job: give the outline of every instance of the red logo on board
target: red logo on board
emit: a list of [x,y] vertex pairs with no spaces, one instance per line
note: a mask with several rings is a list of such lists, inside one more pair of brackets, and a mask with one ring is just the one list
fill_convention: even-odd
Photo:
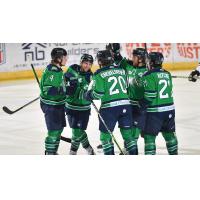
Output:
[[5,47],[5,43],[0,43],[0,65],[5,63],[6,61],[6,56]]

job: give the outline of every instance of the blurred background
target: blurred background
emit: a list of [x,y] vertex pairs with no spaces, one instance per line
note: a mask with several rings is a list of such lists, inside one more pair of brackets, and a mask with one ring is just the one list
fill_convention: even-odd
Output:
[[[67,65],[69,66],[70,64],[79,63],[80,58],[83,53],[87,53],[93,55],[95,59],[97,51],[105,49],[105,43],[0,43],[0,80],[9,80],[22,79],[33,78],[33,74],[31,70],[30,64],[32,63],[35,67],[39,76],[41,76],[41,73],[44,68],[50,61],[50,53],[53,48],[57,47],[61,47],[66,49],[68,53],[68,61]],[[158,51],[163,53],[165,57],[164,67],[169,70],[188,70],[192,69],[196,67],[198,63],[200,48],[200,43],[147,43],[148,52],[154,51]],[[133,48],[144,47],[145,43],[121,43],[121,51],[122,55],[130,59],[131,59],[132,52]],[[98,66],[94,65],[93,70],[95,71]]]

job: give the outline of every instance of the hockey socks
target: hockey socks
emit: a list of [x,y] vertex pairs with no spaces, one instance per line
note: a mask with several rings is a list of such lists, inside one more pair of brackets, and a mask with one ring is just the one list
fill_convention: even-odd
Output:
[[177,155],[178,153],[178,143],[177,138],[175,134],[176,133],[170,132],[163,132],[162,134],[166,142],[166,144],[169,155]]
[[156,136],[150,135],[145,134],[144,136],[145,146],[145,155],[155,155],[156,153],[156,146],[155,142]]
[[95,154],[92,147],[91,146],[88,139],[87,135],[85,131],[80,129],[72,129],[72,139],[70,153],[72,155],[76,155],[79,148],[80,144],[81,143],[83,147],[87,151],[89,155],[93,155]]
[[104,155],[114,155],[114,144],[113,144],[111,135],[107,132],[106,133],[102,132],[101,131],[100,139],[102,143]]
[[79,148],[82,135],[82,130],[80,129],[72,129],[72,138],[71,143],[70,154],[72,155],[76,155],[76,151],[77,152]]
[[137,155],[138,153],[137,145],[137,141],[133,136],[133,134],[132,129],[121,129],[123,128],[120,129],[123,139],[124,139],[124,143],[126,150],[127,151],[129,155]]
[[48,135],[45,140],[45,150],[46,150],[45,154],[52,154],[52,155],[56,154],[59,146],[61,133],[62,133],[63,129],[61,130],[48,131]]
[[139,136],[141,132],[142,131],[138,128],[132,128],[132,131],[133,137],[136,142],[136,155],[138,155],[138,147],[137,143]]
[[83,147],[83,148],[87,149],[90,145],[87,134],[84,130],[82,130],[82,134],[81,143]]

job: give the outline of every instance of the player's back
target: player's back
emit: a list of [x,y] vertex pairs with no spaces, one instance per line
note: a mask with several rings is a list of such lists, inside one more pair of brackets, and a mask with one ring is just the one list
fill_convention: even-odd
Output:
[[95,89],[98,93],[98,91],[102,93],[101,99],[102,103],[102,107],[111,107],[121,105],[125,105],[130,104],[127,92],[127,79],[125,70],[122,67],[116,66],[111,65],[111,66],[104,67],[100,69],[95,72]]
[[152,100],[151,101],[151,103],[149,107],[148,108],[148,112],[162,112],[172,110],[174,109],[174,102],[172,94],[173,92],[173,86],[171,74],[167,71],[163,69],[159,68],[156,68],[144,74],[143,79],[143,80],[145,91],[144,95],[146,99]]

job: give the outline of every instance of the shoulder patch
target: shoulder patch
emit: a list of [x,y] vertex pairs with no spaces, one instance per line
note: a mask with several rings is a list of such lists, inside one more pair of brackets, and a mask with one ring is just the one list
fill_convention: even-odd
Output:
[[47,66],[47,69],[50,71],[57,72],[61,72],[62,70],[62,69],[54,65],[51,64]]
[[157,68],[153,69],[149,71],[145,72],[143,76],[146,76],[152,74],[152,73],[161,72],[161,70],[164,70],[161,68]]
[[146,71],[143,75],[143,77],[148,75],[151,74],[151,71]]
[[80,70],[80,65],[76,64],[74,64],[68,67],[77,72],[81,71]]

